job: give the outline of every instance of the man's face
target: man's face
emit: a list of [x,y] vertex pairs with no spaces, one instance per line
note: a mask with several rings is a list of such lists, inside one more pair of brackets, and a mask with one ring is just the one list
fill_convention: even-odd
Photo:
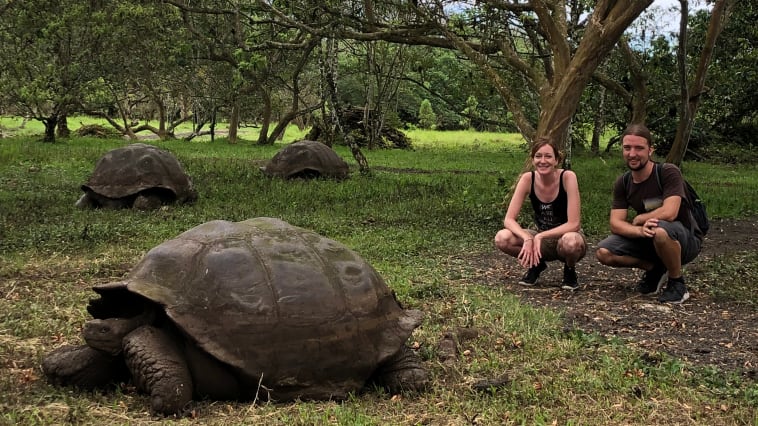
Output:
[[622,141],[622,149],[623,157],[629,169],[635,171],[643,169],[649,161],[652,154],[653,150],[646,139],[640,136],[632,135],[626,135]]

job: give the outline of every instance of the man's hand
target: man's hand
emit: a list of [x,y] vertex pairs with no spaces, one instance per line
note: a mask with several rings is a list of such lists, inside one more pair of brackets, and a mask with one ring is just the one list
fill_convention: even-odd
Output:
[[651,238],[655,236],[655,230],[658,226],[658,218],[650,218],[644,222],[641,226],[642,234],[643,237]]

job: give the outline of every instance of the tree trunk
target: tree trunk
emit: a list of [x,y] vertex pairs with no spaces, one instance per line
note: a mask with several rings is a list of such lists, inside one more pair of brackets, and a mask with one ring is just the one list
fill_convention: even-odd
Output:
[[359,146],[351,134],[341,124],[340,119],[343,111],[337,94],[336,79],[336,69],[337,41],[333,38],[326,40],[327,46],[327,51],[324,57],[324,69],[322,73],[324,77],[324,84],[327,90],[323,97],[328,98],[331,105],[330,111],[331,119],[333,124],[334,132],[342,136],[349,147],[354,158],[358,164],[360,173],[364,175],[370,174],[370,170],[368,162],[365,156],[361,151]]
[[[131,126],[137,125],[132,123],[133,121],[129,115],[128,107],[125,106],[125,102],[117,99],[114,106],[111,108],[115,109],[106,113],[99,111],[86,111],[90,115],[100,117],[104,119],[115,129],[123,135],[127,136],[131,140],[137,140],[138,138]],[[116,114],[123,124],[123,126],[119,124],[113,116]]]
[[70,137],[70,130],[67,123],[67,115],[63,114],[59,118],[57,126],[57,138],[66,138]]
[[564,69],[556,65],[555,74],[549,88],[540,91],[541,109],[536,136],[548,136],[562,148],[567,140],[568,130],[582,94],[593,73],[619,40],[623,33],[639,14],[651,4],[652,0],[633,2],[610,2],[602,1],[598,2],[589,21],[585,32],[576,51]]
[[166,108],[164,104],[161,100],[156,97],[153,101],[157,104],[159,115],[159,123],[157,131],[157,134],[162,141],[166,138],[166,125],[167,117]]
[[233,102],[232,108],[229,121],[228,140],[230,144],[235,144],[237,143],[239,123],[240,111],[239,101],[236,98]]
[[279,119],[277,124],[271,133],[268,140],[268,144],[273,145],[277,139],[282,137],[289,123],[306,111],[309,112],[314,109],[307,109],[304,111],[300,111],[299,103],[300,95],[300,75],[307,64],[312,54],[315,47],[320,44],[320,39],[316,37],[312,37],[303,51],[299,61],[292,73],[292,85],[291,93],[292,97],[289,111],[288,111]]
[[210,125],[210,130],[211,142],[215,142],[215,133],[217,121],[217,108],[215,105],[212,109]]
[[712,9],[708,31],[693,82],[688,90],[686,84],[686,71],[684,67],[686,55],[687,0],[680,0],[682,13],[682,24],[680,28],[680,51],[677,56],[680,63],[680,76],[682,86],[681,113],[674,142],[666,158],[667,162],[681,165],[688,146],[695,117],[703,90],[708,67],[711,61],[716,41],[727,22],[735,0],[717,0]]
[[630,103],[631,111],[630,123],[645,123],[647,118],[647,106],[648,98],[647,81],[648,77],[640,62],[638,54],[634,52],[626,41],[622,40],[619,44],[621,50],[622,56],[625,60],[629,68],[632,91]]
[[[258,145],[269,145],[269,140],[268,136],[272,113],[272,105],[270,93],[265,89],[261,91],[261,99],[263,102],[262,121],[257,142]],[[274,141],[272,139],[271,143],[272,145]]]
[[591,152],[596,155],[599,154],[599,142],[603,132],[605,126],[604,121],[604,105],[606,94],[606,90],[603,86],[600,89],[600,97],[597,108],[594,115],[593,132],[591,142]]
[[286,129],[290,123],[302,123],[302,114],[310,113],[319,106],[314,106],[303,110],[295,111],[288,111],[277,123],[277,124],[270,134],[268,144],[273,145],[277,139],[278,140],[282,138]]
[[45,131],[43,139],[43,142],[50,143],[55,143],[55,133],[57,126],[58,119],[57,115],[52,115],[42,120],[41,120],[45,126]]

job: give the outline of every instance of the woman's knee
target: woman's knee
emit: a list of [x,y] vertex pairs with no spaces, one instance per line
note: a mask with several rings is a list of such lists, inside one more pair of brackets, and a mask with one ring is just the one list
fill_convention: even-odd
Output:
[[584,239],[580,233],[572,232],[562,236],[558,242],[558,249],[564,257],[572,257],[585,255],[584,254],[586,250],[586,245]]
[[502,229],[496,234],[495,239],[495,245],[499,250],[511,255],[517,256],[521,249],[522,244],[522,240],[510,231],[506,229]]
[[501,229],[503,230],[498,231],[495,236],[494,241],[496,247],[502,250],[506,248],[511,245],[511,240],[513,239],[513,235],[510,230],[505,229]]

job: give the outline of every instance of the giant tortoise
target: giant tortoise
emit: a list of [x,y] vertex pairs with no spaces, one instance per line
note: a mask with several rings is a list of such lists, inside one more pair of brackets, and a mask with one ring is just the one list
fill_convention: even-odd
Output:
[[289,178],[306,178],[321,177],[339,179],[345,179],[349,173],[349,166],[332,148],[318,141],[306,140],[301,140],[287,145],[275,154],[265,166],[260,168],[263,173],[270,177]]
[[130,376],[138,389],[150,395],[153,412],[177,415],[194,398],[250,400],[342,399],[368,385],[383,386],[391,393],[423,390],[429,378],[418,355],[404,343],[423,319],[420,311],[403,309],[376,270],[353,251],[335,241],[275,218],[256,218],[240,222],[212,221],[195,227],[151,249],[123,280],[93,287],[99,297],[90,301],[87,308],[93,318],[83,326],[84,346],[63,345],[44,358],[42,367],[50,383],[93,389]]
[[85,192],[75,204],[79,208],[134,208],[146,210],[157,208],[165,204],[194,202],[198,197],[190,178],[174,155],[169,152],[148,144],[134,143],[108,152],[99,159],[91,176],[81,189]]

